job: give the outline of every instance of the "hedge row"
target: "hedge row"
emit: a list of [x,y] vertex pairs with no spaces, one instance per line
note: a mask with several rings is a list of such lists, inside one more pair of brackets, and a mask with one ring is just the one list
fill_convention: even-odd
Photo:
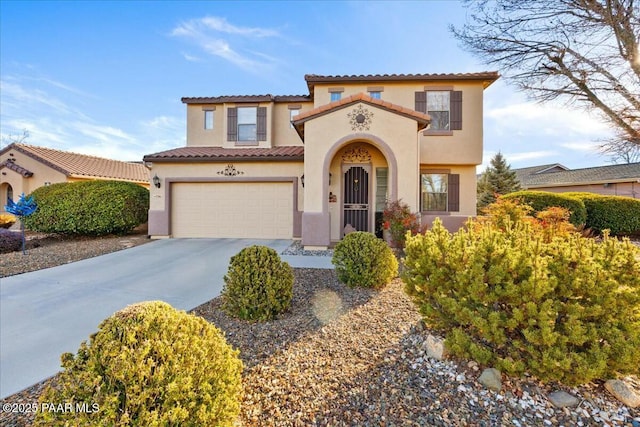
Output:
[[511,193],[502,197],[507,200],[519,200],[523,203],[530,205],[535,213],[554,206],[563,207],[571,211],[570,222],[577,226],[583,225],[597,232],[601,232],[606,229],[610,230],[610,234],[615,235],[640,234],[640,200],[621,196],[608,196],[582,192],[556,193],[528,190]]
[[598,231],[609,229],[612,235],[623,235],[640,234],[640,200],[628,197],[616,196],[606,196],[589,193],[574,192],[565,194],[580,200],[584,203],[587,213],[586,227]]
[[26,228],[34,231],[67,234],[86,235],[124,234],[147,221],[149,205],[149,190],[131,182],[113,181],[83,181],[70,183],[60,183],[38,188],[32,194],[38,206],[36,212],[23,220]]
[[579,226],[585,224],[587,219],[587,212],[584,203],[574,197],[569,197],[564,194],[540,191],[534,191],[526,190],[512,193],[502,196],[504,198],[508,200],[519,200],[523,203],[532,207],[534,213],[542,211],[550,207],[562,207],[568,209],[571,214],[569,220],[572,225]]

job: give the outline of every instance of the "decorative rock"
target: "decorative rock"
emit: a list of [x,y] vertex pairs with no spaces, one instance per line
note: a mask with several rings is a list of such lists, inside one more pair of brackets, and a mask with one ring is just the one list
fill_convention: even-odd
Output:
[[556,391],[549,394],[548,397],[549,401],[556,407],[560,408],[577,406],[579,403],[579,399],[576,397],[566,392],[562,391]]
[[444,356],[444,342],[441,338],[435,337],[432,335],[428,335],[426,339],[423,344],[423,347],[426,352],[428,357],[434,359],[438,360],[442,360]]
[[500,371],[494,368],[488,368],[483,371],[481,375],[478,379],[478,382],[483,385],[488,389],[496,391],[500,391],[502,386],[501,381],[501,375]]
[[617,399],[627,406],[631,408],[635,408],[640,406],[640,397],[628,384],[623,381],[619,380],[608,380],[605,384],[605,388]]

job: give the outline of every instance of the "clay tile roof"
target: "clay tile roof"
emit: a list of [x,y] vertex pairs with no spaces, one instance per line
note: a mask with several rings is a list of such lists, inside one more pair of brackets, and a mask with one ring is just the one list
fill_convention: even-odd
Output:
[[3,151],[7,151],[12,148],[39,161],[44,164],[57,170],[69,177],[94,178],[121,180],[143,183],[149,182],[149,171],[143,164],[127,162],[63,151],[44,147],[19,143],[15,143],[6,147]]
[[264,95],[229,95],[213,97],[185,97],[181,98],[181,101],[186,104],[200,104],[223,103],[239,103],[274,102],[300,102],[311,101],[311,97],[308,95],[275,95],[268,94]]
[[431,117],[427,114],[423,113],[401,106],[379,99],[375,99],[363,93],[358,93],[316,108],[299,114],[295,118],[292,122],[302,139],[304,139],[304,133],[303,124],[307,121],[314,118],[359,102],[363,102],[375,106],[382,108],[394,113],[416,120],[418,124],[418,130],[424,129],[431,121]]
[[13,161],[9,160],[5,160],[4,162],[0,163],[0,169],[5,168],[5,167],[16,172],[24,177],[31,177],[34,173],[18,165]]
[[464,73],[417,74],[392,74],[360,75],[321,75],[309,74],[304,76],[311,93],[313,92],[313,86],[317,83],[360,82],[406,81],[424,81],[479,80],[484,82],[484,87],[487,87],[499,78],[498,72],[492,71],[484,71],[486,72]]
[[144,161],[156,162],[160,162],[164,161],[169,162],[173,161],[186,162],[199,162],[203,161],[214,162],[241,161],[302,161],[304,158],[304,146],[279,146],[271,148],[229,148],[198,146],[200,147],[191,146],[178,148],[144,156]]

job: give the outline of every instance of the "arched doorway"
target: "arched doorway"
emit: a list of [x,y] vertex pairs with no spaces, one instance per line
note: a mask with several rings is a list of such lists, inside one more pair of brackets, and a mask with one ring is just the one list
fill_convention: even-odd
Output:
[[6,204],[10,201],[9,200],[13,201],[14,199],[14,193],[13,189],[11,185],[7,183],[4,183],[3,185],[2,183],[0,195],[2,204],[1,204],[0,208],[3,208],[5,204]]
[[368,140],[357,140],[344,143],[335,152],[329,164],[329,171],[331,178],[328,210],[330,214],[331,232],[331,241],[337,241],[342,239],[345,233],[351,230],[366,231],[381,235],[381,223],[382,211],[387,200],[392,197],[392,184],[389,171],[390,165],[384,152]]

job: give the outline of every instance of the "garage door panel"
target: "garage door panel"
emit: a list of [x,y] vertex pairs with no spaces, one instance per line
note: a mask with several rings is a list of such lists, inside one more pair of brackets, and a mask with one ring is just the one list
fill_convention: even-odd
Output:
[[171,190],[171,228],[173,237],[270,238],[291,238],[293,225],[293,185],[289,182],[270,182],[260,183],[243,182],[239,183],[173,183]]

